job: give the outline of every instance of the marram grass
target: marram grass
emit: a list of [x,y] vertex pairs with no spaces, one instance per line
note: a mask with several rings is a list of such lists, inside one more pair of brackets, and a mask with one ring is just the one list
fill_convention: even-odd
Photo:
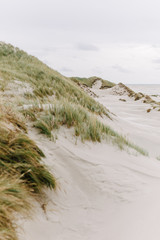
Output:
[[70,79],[63,76],[59,73],[50,68],[46,65],[34,57],[29,55],[23,51],[8,44],[0,43],[0,79],[5,80],[0,82],[0,87],[5,88],[4,85],[11,81],[16,80],[23,81],[30,84],[33,89],[33,94],[28,95],[24,94],[24,96],[34,98],[35,97],[42,99],[48,96],[53,96],[58,99],[64,98],[69,101],[82,106],[86,108],[90,111],[97,114],[104,115],[102,114],[109,116],[107,109],[99,103],[89,96],[81,89]]
[[45,157],[42,151],[36,146],[36,144],[25,135],[20,133],[16,133],[11,131],[7,132],[2,128],[0,128],[0,164],[1,168],[7,171],[13,171],[17,172],[26,183],[31,190],[31,191],[36,192],[41,192],[41,191],[44,185],[52,189],[54,189],[56,184],[55,183],[55,179],[47,169],[41,162],[41,157]]
[[14,106],[8,105],[7,105],[3,102],[4,103],[0,104],[0,121],[2,121],[8,124],[11,124],[18,129],[20,129],[24,131],[25,132],[27,132],[27,127],[26,127],[24,119],[20,113],[19,115],[19,112],[12,107]]
[[35,197],[35,200],[41,201],[45,199],[45,194],[43,190],[45,188],[56,189],[56,181],[54,177],[43,163],[41,159],[44,155],[44,154],[35,143],[26,134],[27,129],[23,117],[13,109],[11,107],[0,104],[0,240],[18,240],[17,233],[16,217],[15,216],[31,214],[31,202]]
[[[41,106],[41,111],[37,111],[37,115],[35,116],[36,122],[35,120],[34,126],[39,129],[41,133],[51,138],[54,129],[58,129],[64,125],[69,128],[74,127],[74,135],[81,138],[82,142],[87,141],[85,140],[96,142],[100,142],[104,139],[109,139],[121,149],[128,147],[133,149],[143,155],[149,154],[144,150],[135,144],[130,142],[123,136],[119,134],[111,128],[98,120],[94,115],[90,113],[84,108],[78,105],[62,100],[60,101],[55,101],[46,109],[44,105],[43,112]],[[27,112],[31,111],[32,114],[34,107],[26,109]],[[25,110],[24,113],[25,115]]]
[[5,173],[0,173],[0,239],[3,240],[18,240],[18,238],[16,232],[17,227],[15,222],[16,220],[16,214],[14,213],[17,213],[24,216],[29,216],[31,208],[31,203],[29,193],[27,188],[23,181],[18,178],[18,176],[11,176],[11,175],[4,172]]

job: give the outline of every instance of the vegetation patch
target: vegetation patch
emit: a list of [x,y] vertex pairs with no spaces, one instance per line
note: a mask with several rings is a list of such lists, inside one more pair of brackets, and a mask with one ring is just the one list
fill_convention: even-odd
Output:
[[[32,86],[33,90],[33,94],[24,94],[26,98],[38,98],[43,99],[49,96],[58,99],[64,98],[70,102],[72,102],[82,106],[86,108],[90,111],[96,114],[109,116],[108,110],[89,96],[81,89],[70,79],[63,76],[46,65],[34,57],[29,55],[23,51],[16,48],[11,45],[0,43],[0,77],[7,82],[12,80],[16,80],[28,83]],[[0,81],[1,87],[3,87]]]
[[91,88],[94,84],[96,81],[101,81],[102,85],[101,84],[101,89],[105,89],[110,88],[116,85],[114,83],[107,80],[105,80],[101,78],[94,76],[95,77],[85,78],[75,77],[71,77],[71,80],[78,84],[83,84]]
[[8,105],[8,108],[3,105],[0,105],[0,239],[5,240],[7,239],[12,240],[17,240],[18,238],[16,232],[17,227],[15,222],[16,218],[19,214],[26,216],[30,211],[31,207],[31,198],[39,199],[45,198],[44,187],[52,189],[55,189],[56,185],[56,181],[54,177],[47,168],[42,162],[41,159],[44,155],[42,151],[38,147],[25,133],[27,129],[23,120],[23,117],[15,112]]
[[[103,138],[110,140],[119,147],[123,149],[127,146],[134,149],[141,154],[147,155],[147,152],[142,149],[134,144],[130,142],[124,137],[116,132],[108,126],[102,123],[92,114],[87,111],[83,107],[75,105],[75,104],[64,101],[54,101],[54,103],[47,108],[44,105],[43,111],[37,111],[35,118],[37,119],[34,124],[35,127],[39,129],[41,133],[51,138],[52,134],[54,130],[59,128],[64,125],[69,128],[74,127],[74,135],[81,138],[82,142],[87,140],[95,142],[101,142]],[[31,114],[34,110],[34,106],[26,110],[27,112],[31,111]],[[25,110],[23,112],[25,115]]]
[[0,164],[1,168],[10,173],[13,172],[13,176],[15,172],[24,180],[31,192],[40,193],[44,186],[50,187],[51,189],[55,189],[55,180],[44,165],[41,162],[41,157],[45,157],[43,153],[36,145],[36,144],[25,135],[20,133],[15,133],[11,131],[7,131],[2,128],[0,130]]

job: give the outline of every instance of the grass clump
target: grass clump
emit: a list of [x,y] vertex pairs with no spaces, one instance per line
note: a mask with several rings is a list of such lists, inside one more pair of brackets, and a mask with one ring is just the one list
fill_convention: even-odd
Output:
[[8,173],[1,173],[0,176],[0,239],[3,240],[17,240],[18,238],[16,233],[16,229],[17,227],[15,223],[16,218],[15,213],[16,212],[22,215],[28,216],[31,209],[31,206],[29,194],[27,189],[23,181],[21,181],[17,176],[11,177],[13,176],[6,174]]
[[28,107],[21,109],[20,112],[21,113],[25,116],[24,117],[33,121],[37,120],[37,115],[43,111],[44,110],[42,104],[34,103],[35,104]]
[[4,104],[0,104],[0,240],[18,240],[16,232],[17,227],[15,223],[16,220],[15,216],[18,216],[20,214],[25,215],[31,208],[31,198],[41,201],[46,196],[43,190],[45,188],[55,189],[56,185],[56,181],[54,177],[43,163],[41,159],[44,155],[42,151],[39,148],[24,132],[28,131],[22,116],[9,106],[5,106]]
[[[56,101],[47,109],[44,107],[43,111],[39,112],[36,117],[38,121],[35,121],[34,126],[39,129],[41,133],[47,135],[45,136],[52,137],[52,131],[59,128],[64,125],[69,128],[74,127],[74,135],[77,137],[81,137],[82,142],[87,141],[85,140],[96,142],[100,142],[104,139],[109,139],[121,149],[124,149],[126,146],[135,150],[141,154],[147,155],[147,152],[129,141],[124,137],[116,132],[108,126],[99,121],[94,115],[90,113],[84,108],[80,106],[75,105],[75,104],[64,101]],[[31,110],[32,112],[32,107]]]
[[47,117],[44,116],[39,119],[34,125],[36,128],[40,129],[40,131],[41,133],[46,135],[51,138],[52,137],[52,133],[51,132],[54,127],[53,118],[51,115],[47,115]]
[[55,187],[55,179],[47,169],[41,162],[41,157],[45,157],[42,151],[36,146],[36,144],[25,135],[20,133],[16,133],[11,131],[7,132],[3,129],[1,127],[0,131],[1,135],[0,136],[0,166],[6,171],[12,171],[18,173],[21,177],[26,183],[30,190],[37,193],[37,192],[41,192],[43,187],[46,186],[52,189],[56,188]]
[[27,128],[25,122],[25,121],[21,114],[19,114],[19,112],[15,110],[16,109],[12,107],[14,106],[8,105],[7,105],[3,103],[4,104],[0,104],[0,121],[1,121],[5,122],[9,124],[13,124],[17,129],[20,129],[24,131],[25,132],[27,132]]

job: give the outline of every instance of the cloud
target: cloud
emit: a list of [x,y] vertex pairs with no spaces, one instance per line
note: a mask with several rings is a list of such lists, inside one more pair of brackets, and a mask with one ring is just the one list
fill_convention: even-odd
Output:
[[99,75],[103,73],[103,72],[100,67],[96,66],[92,68],[91,71],[92,72],[94,73],[92,75],[98,74]]
[[55,52],[57,50],[56,47],[46,47],[42,49],[42,52],[45,53]]
[[65,67],[62,67],[60,70],[60,71],[65,72],[73,72],[73,70],[69,68]]
[[117,64],[115,65],[113,65],[112,68],[120,72],[125,73],[129,73],[131,72],[127,69]]
[[158,59],[154,59],[153,58],[152,63],[155,64],[155,68],[154,69],[159,71],[160,69],[160,64],[159,66],[160,62],[160,58],[156,58]]
[[92,44],[82,43],[78,43],[80,44],[77,44],[76,48],[79,50],[88,51],[99,51],[99,48],[96,46]]
[[160,64],[160,58],[156,58],[158,59],[154,59],[153,58],[152,63],[159,64]]
[[156,49],[160,48],[160,45],[158,44],[152,44],[152,47]]

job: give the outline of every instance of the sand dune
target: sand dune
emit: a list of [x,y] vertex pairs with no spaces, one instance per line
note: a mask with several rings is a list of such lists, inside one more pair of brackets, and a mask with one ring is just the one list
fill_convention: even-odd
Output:
[[32,221],[23,221],[24,233],[21,233],[21,240],[73,240],[98,240],[159,240],[160,232],[159,224],[160,212],[159,204],[160,200],[160,163],[155,157],[160,156],[159,141],[160,143],[160,127],[159,114],[156,110],[148,114],[146,110],[148,106],[140,101],[134,101],[125,95],[126,102],[119,101],[119,96],[110,94],[110,90],[99,90],[95,87],[94,92],[99,96],[97,100],[109,108],[116,116],[113,115],[113,121],[106,119],[102,119],[130,139],[146,149],[149,153],[149,157],[145,157],[138,154],[130,154],[124,151],[120,151],[117,147],[105,142],[99,144],[75,142],[75,138],[72,135],[72,131],[62,128],[59,134],[56,143],[52,142],[40,135],[35,131],[31,130],[29,134],[37,143],[46,155],[45,161],[56,175],[59,188],[57,189],[56,193],[49,193],[49,198],[45,211],[37,212]]
[[107,121],[107,124],[109,124],[123,134],[124,134],[133,141],[137,143],[138,145],[143,147],[149,152],[150,156],[156,157],[160,155],[160,150],[159,146],[160,138],[160,129],[159,112],[154,109],[149,113],[147,113],[147,109],[151,108],[150,104],[144,104],[142,100],[136,101],[129,97],[123,94],[123,98],[126,102],[119,101],[120,96],[109,93],[111,89],[107,90],[94,90],[99,97],[99,98],[95,99],[106,106],[109,110],[115,114],[114,121]]

